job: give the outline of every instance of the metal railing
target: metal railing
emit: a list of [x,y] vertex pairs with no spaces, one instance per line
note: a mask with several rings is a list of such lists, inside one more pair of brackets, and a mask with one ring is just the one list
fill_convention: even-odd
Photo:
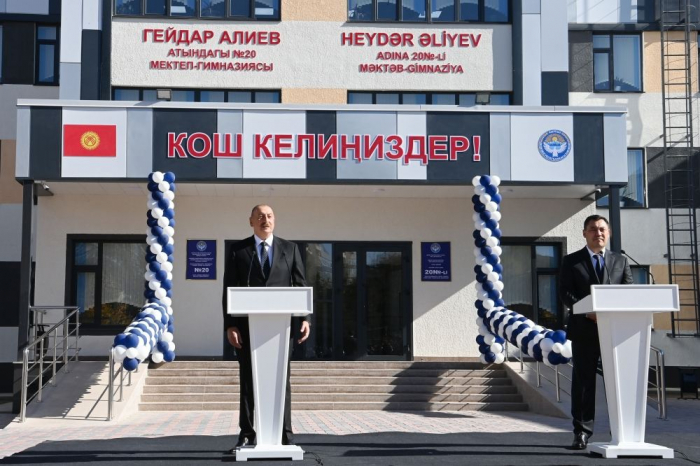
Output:
[[[45,364],[51,364],[51,378],[46,382],[55,387],[57,371],[63,369],[66,373],[70,372],[68,364],[70,360],[79,361],[79,308],[74,306],[32,306],[28,309],[36,316],[42,315],[41,321],[43,324],[43,315],[50,310],[64,310],[64,318],[51,327],[42,335],[38,335],[36,319],[33,332],[34,340],[26,345],[22,351],[23,363],[20,414],[20,422],[24,422],[26,418],[27,405],[36,397],[38,402],[42,401],[44,381]],[[28,394],[30,386],[38,381],[36,392],[30,396]],[[52,347],[53,353],[50,360],[46,362],[47,356],[44,350]],[[38,367],[38,375],[30,381],[29,376],[30,372]],[[74,346],[70,346],[68,340],[72,335],[75,340]],[[61,341],[62,353],[58,355],[58,347],[59,337]],[[75,315],[75,321],[72,331],[70,327],[70,320]],[[69,350],[74,350],[73,355],[69,357]],[[30,350],[32,354],[32,363],[30,366]],[[63,365],[56,369],[59,362]]]
[[[524,373],[525,365],[536,371],[536,385],[539,389],[542,385],[541,379],[544,379],[554,385],[557,402],[561,402],[561,391],[570,397],[572,393],[561,386],[560,378],[566,379],[569,383],[570,388],[573,379],[561,373],[558,366],[550,367],[537,361],[528,362],[524,360],[523,352],[518,349],[518,356],[515,357],[520,363],[520,373]],[[648,384],[656,391],[657,408],[660,419],[667,419],[666,389],[665,374],[665,362],[664,351],[651,345],[650,350],[655,353],[655,365],[648,368],[655,372],[655,383],[649,380]],[[542,366],[553,372],[553,380],[542,374]],[[505,346],[506,356],[506,360],[509,360],[509,345],[507,341]],[[572,362],[566,364],[573,368]],[[651,396],[646,396],[653,400]],[[534,369],[532,367],[534,362]]]
[[[123,401],[123,389],[125,374],[123,373],[128,372],[128,379],[127,386],[131,386],[132,381],[131,378],[131,372],[124,370],[123,364],[117,363],[119,365],[119,369],[115,372],[115,367],[114,348],[111,348],[109,352],[109,370],[108,393],[108,419],[109,421],[113,420],[114,410],[115,386],[114,382],[116,377],[119,377],[119,386],[115,389],[119,391],[119,402]],[[136,370],[138,373],[138,366]]]

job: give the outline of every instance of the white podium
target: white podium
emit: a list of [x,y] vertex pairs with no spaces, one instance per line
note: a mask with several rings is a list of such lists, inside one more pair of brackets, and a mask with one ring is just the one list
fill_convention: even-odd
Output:
[[601,454],[604,458],[616,458],[620,456],[652,456],[673,459],[673,450],[662,446],[645,443],[645,431],[650,343],[652,318],[654,312],[679,312],[679,294],[677,285],[593,285],[589,296],[574,305],[574,314],[596,313],[605,382],[605,386],[612,438],[611,443],[590,443],[587,451]]
[[304,316],[313,313],[312,287],[229,287],[227,291],[228,297],[228,315],[248,315],[249,323],[255,410],[256,446],[236,449],[236,461],[244,461],[261,458],[303,460],[303,450],[297,445],[281,445],[283,427],[288,355],[289,351],[290,327],[291,316]]

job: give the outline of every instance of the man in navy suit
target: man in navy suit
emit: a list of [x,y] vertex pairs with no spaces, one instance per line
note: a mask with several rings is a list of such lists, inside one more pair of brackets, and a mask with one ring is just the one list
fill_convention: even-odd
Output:
[[[225,264],[223,302],[224,325],[228,342],[237,349],[240,369],[240,401],[239,422],[240,432],[236,447],[254,446],[256,434],[253,425],[254,413],[254,399],[248,318],[244,316],[232,316],[227,313],[227,287],[273,287],[306,286],[304,268],[299,249],[296,244],[273,235],[275,224],[274,212],[269,205],[257,205],[252,210],[249,221],[254,235],[233,245]],[[293,445],[293,437],[291,417],[291,402],[290,369],[288,361],[282,445]],[[308,316],[304,318],[292,318],[293,329],[300,328],[299,344],[308,338],[310,331]]]
[[559,289],[561,300],[570,309],[567,331],[568,338],[572,341],[573,361],[572,394],[572,412],[574,431],[573,449],[580,450],[585,449],[593,432],[597,367],[600,356],[600,349],[597,324],[595,314],[577,315],[572,314],[573,305],[590,294],[590,286],[600,284],[633,284],[631,269],[625,256],[606,249],[610,232],[608,219],[598,215],[592,215],[585,219],[583,234],[586,240],[586,247],[565,257],[562,264]]

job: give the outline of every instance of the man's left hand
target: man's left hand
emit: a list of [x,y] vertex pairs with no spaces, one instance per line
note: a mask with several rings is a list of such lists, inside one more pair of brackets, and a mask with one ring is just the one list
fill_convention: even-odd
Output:
[[300,344],[307,340],[309,336],[310,332],[310,326],[309,322],[303,320],[300,331],[302,337],[298,339],[298,344]]

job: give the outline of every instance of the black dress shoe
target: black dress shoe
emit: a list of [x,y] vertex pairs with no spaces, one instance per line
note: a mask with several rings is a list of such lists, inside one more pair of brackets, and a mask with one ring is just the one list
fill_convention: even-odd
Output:
[[248,448],[253,447],[255,446],[255,442],[254,438],[246,437],[248,436],[239,435],[239,437],[238,441],[235,446],[231,451],[233,454],[237,448]]
[[579,432],[574,434],[574,440],[571,446],[572,450],[582,450],[586,449],[587,445],[588,445],[589,435],[584,432]]

